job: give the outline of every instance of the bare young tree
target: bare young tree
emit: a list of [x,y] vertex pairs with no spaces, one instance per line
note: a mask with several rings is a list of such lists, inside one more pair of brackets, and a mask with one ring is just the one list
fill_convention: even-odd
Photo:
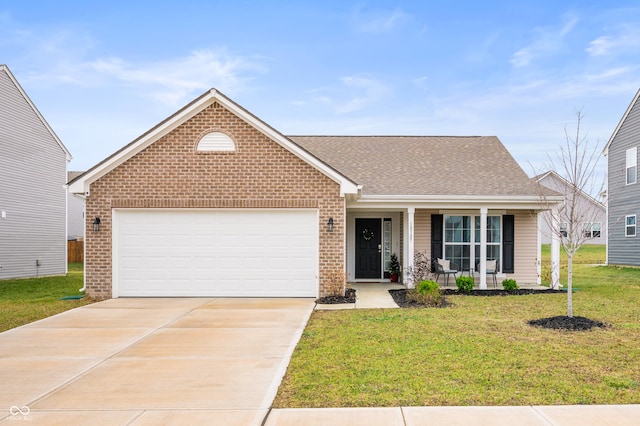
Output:
[[573,318],[572,295],[573,263],[574,255],[587,240],[593,237],[592,225],[598,221],[597,217],[599,210],[591,200],[598,202],[589,194],[600,194],[604,186],[604,178],[597,175],[600,156],[600,150],[597,144],[590,144],[586,134],[582,133],[581,127],[584,116],[581,110],[576,110],[576,124],[575,133],[571,133],[565,125],[565,140],[554,155],[547,154],[550,164],[549,170],[554,172],[560,179],[560,183],[551,189],[564,197],[564,202],[557,206],[551,202],[551,198],[548,188],[542,187],[538,181],[543,207],[552,213],[543,216],[553,237],[557,238],[567,255],[567,316]]

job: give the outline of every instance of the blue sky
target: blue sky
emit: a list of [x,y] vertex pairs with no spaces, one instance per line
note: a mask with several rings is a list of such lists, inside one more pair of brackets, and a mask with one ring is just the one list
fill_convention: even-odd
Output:
[[25,90],[74,156],[69,170],[85,170],[123,146],[213,86],[284,134],[497,135],[529,174],[545,169],[547,153],[555,152],[564,139],[565,125],[573,132],[576,109],[583,109],[583,128],[592,144],[605,144],[640,85],[640,3],[633,1],[395,1],[360,2],[340,1],[295,2],[199,1],[164,2],[160,1],[96,2],[59,0],[38,2],[0,0],[0,62],[8,65]]

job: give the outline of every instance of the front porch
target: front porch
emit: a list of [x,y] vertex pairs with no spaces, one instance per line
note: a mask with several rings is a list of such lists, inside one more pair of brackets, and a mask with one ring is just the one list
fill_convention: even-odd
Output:
[[[486,207],[474,208],[416,207],[368,209],[347,209],[346,224],[346,263],[347,281],[355,283],[390,282],[389,268],[391,255],[396,254],[401,264],[400,283],[407,287],[412,287],[410,271],[415,271],[414,254],[419,253],[427,259],[445,259],[457,264],[461,274],[474,276],[475,288],[482,289],[502,288],[501,281],[507,278],[515,279],[521,288],[540,288],[541,265],[540,238],[538,227],[538,211],[528,204],[519,208],[492,208]],[[492,274],[487,274],[486,260],[497,260],[499,265],[495,285]],[[456,288],[453,276],[445,287],[445,276],[440,276],[438,282],[442,288]]]

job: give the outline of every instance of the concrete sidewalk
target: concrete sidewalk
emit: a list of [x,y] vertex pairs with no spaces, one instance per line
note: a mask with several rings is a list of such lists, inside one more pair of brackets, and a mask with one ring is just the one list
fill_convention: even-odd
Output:
[[393,283],[353,283],[349,286],[356,290],[356,302],[343,304],[317,304],[315,310],[332,310],[355,309],[380,308],[399,308],[389,293],[390,289],[404,289],[404,285]]
[[265,426],[319,426],[323,425],[340,426],[416,426],[420,425],[431,426],[467,426],[472,425],[503,426],[635,426],[640,424],[640,405],[578,406],[511,406],[489,407],[407,407],[385,408],[275,409],[269,413]]

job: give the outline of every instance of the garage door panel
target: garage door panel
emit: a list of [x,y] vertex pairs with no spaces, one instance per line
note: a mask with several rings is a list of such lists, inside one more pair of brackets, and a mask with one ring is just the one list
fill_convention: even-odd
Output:
[[114,279],[117,296],[230,296],[317,297],[318,228],[317,211],[313,210],[167,210],[135,209],[114,211],[116,238],[114,242]]

